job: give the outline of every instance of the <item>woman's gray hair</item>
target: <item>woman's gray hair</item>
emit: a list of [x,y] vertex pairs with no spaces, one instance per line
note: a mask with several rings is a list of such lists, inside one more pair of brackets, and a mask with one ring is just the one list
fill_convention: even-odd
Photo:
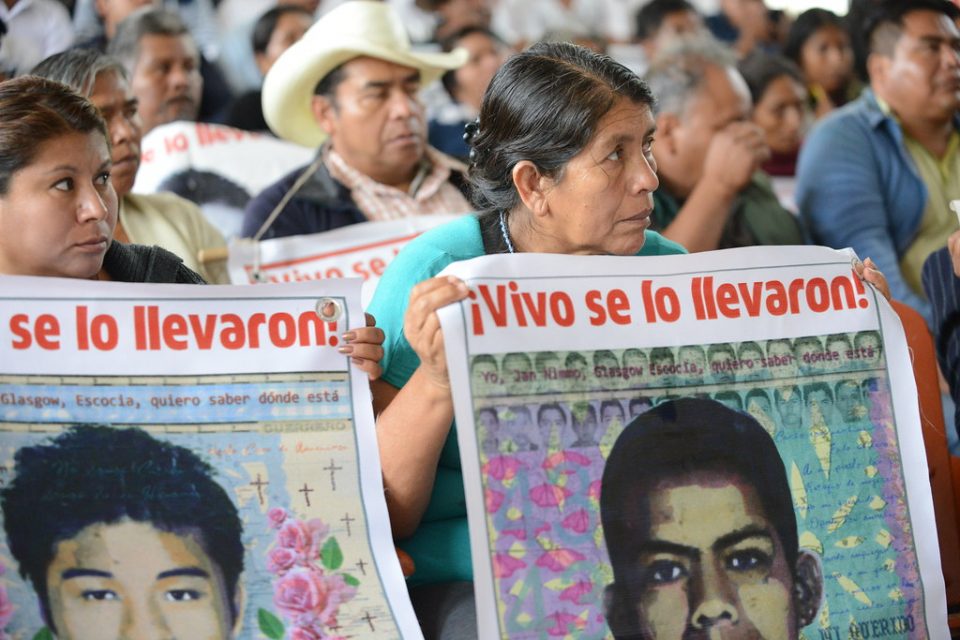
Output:
[[30,74],[67,85],[76,92],[85,97],[90,97],[97,77],[103,72],[114,72],[126,80],[128,75],[119,60],[93,49],[71,49],[48,57],[41,62],[32,70]]
[[657,96],[656,113],[681,114],[689,102],[703,85],[708,67],[712,65],[724,68],[736,68],[736,58],[731,50],[712,38],[706,38],[701,35],[696,38],[680,38],[663,49],[652,62],[644,77],[653,94]]

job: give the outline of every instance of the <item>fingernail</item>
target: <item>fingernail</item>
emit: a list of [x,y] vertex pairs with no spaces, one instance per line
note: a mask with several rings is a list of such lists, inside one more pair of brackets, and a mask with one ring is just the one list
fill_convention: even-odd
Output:
[[353,352],[353,346],[349,345],[345,345],[347,346],[342,346],[338,348],[338,352],[342,354],[349,354]]
[[351,362],[356,365],[362,365],[364,361],[362,359],[355,357],[351,357]]
[[355,331],[350,331],[343,333],[341,337],[344,341],[348,341],[348,342],[353,340],[356,339],[357,335]]

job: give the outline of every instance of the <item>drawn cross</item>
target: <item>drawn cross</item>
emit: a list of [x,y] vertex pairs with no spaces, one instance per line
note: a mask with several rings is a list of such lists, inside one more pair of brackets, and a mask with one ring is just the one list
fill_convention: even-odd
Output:
[[361,558],[355,563],[355,567],[356,565],[360,571],[362,575],[366,576],[365,568],[368,564]]
[[365,621],[369,624],[371,631],[375,631],[375,628],[373,624],[373,620],[377,618],[371,615],[367,610],[364,616],[360,619]]
[[345,513],[344,517],[339,520],[345,523],[346,528],[348,537],[352,536],[351,535],[351,522],[355,521],[355,518],[350,517],[349,513]]
[[269,485],[269,481],[262,480],[260,474],[258,473],[255,481],[249,483],[251,486],[255,486],[257,490],[259,502],[262,506],[264,504],[263,487]]
[[330,472],[331,490],[336,492],[336,482],[335,475],[336,471],[342,470],[344,467],[337,466],[334,459],[331,459],[329,466],[323,468],[323,470]]
[[315,490],[309,487],[306,482],[305,482],[302,488],[297,491],[304,495],[306,506],[310,507],[311,505],[309,497],[309,494],[315,491]]

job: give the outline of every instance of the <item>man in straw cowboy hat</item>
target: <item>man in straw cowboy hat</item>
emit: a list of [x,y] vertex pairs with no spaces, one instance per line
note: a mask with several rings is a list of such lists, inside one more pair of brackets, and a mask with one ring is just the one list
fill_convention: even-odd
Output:
[[463,166],[427,145],[424,109],[417,96],[421,86],[438,78],[446,70],[460,67],[466,60],[466,52],[458,50],[447,54],[413,52],[401,21],[387,3],[364,0],[355,0],[342,4],[318,21],[300,40],[280,56],[265,78],[263,93],[264,118],[278,136],[306,146],[320,147],[315,160],[271,185],[247,205],[241,235],[268,238],[320,232],[368,220],[383,220],[426,214],[467,212],[471,209],[464,195],[466,186]]

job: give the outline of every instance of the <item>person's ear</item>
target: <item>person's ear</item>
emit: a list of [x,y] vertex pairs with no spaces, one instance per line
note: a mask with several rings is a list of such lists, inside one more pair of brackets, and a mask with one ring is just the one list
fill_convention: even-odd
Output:
[[536,216],[545,215],[549,210],[546,196],[548,185],[553,182],[544,177],[534,163],[528,160],[522,160],[514,166],[511,173],[513,182],[522,203]]
[[246,594],[241,575],[238,579],[233,603],[236,614],[233,623],[231,631],[231,638],[236,638],[240,636],[240,632],[243,625],[246,602]]
[[311,109],[315,120],[327,135],[332,135],[336,129],[337,121],[336,107],[332,99],[325,96],[317,95],[313,95],[311,102]]
[[261,74],[261,76],[265,76],[269,68],[269,63],[266,54],[262,52],[254,52],[254,57],[255,63],[258,69]]
[[890,56],[875,52],[869,54],[866,63],[867,72],[871,85],[877,86],[875,84],[883,85],[886,81],[888,74],[888,70],[891,64],[892,60]]
[[629,640],[641,637],[637,617],[635,611],[631,605],[624,589],[614,582],[604,588],[603,599],[604,612],[607,624],[615,640]]
[[656,126],[656,143],[654,146],[654,155],[657,159],[658,165],[666,157],[675,155],[679,141],[677,134],[679,133],[681,123],[677,115],[673,113],[661,113],[655,118]]
[[800,550],[796,563],[795,578],[795,603],[799,628],[803,628],[813,622],[822,604],[823,592],[823,580],[822,569],[818,555],[806,550]]

